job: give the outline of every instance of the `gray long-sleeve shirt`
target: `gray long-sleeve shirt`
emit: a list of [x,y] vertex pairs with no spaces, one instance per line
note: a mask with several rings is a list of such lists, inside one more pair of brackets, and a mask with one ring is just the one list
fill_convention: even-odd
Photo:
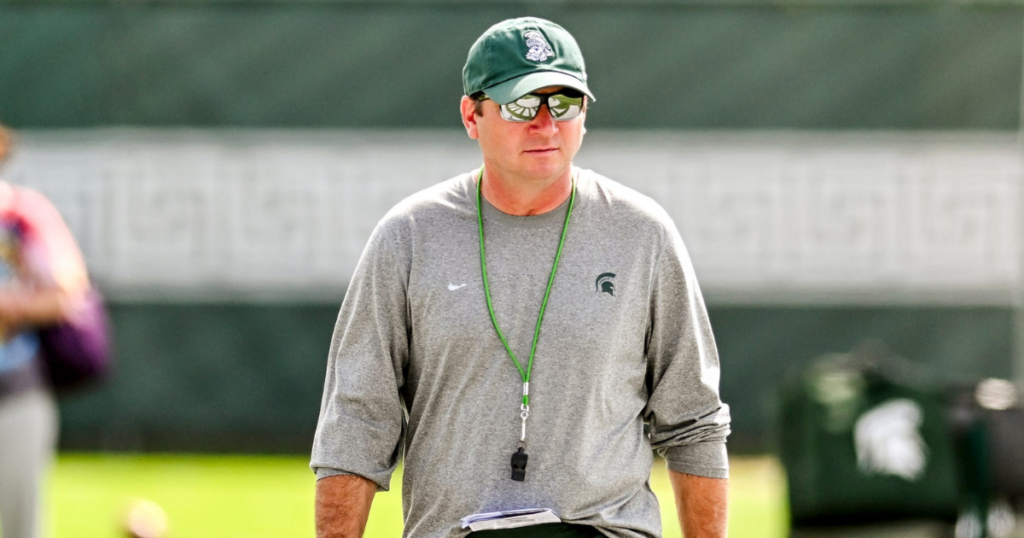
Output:
[[[652,200],[588,170],[577,170],[577,195],[558,271],[550,294],[532,370],[527,440],[528,463],[525,483],[510,480],[510,459],[520,439],[522,380],[491,325],[481,276],[475,174],[464,174],[409,197],[391,210],[377,226],[358,264],[339,315],[330,350],[323,401],[310,464],[319,478],[339,474],[361,474],[385,490],[404,448],[403,499],[406,537],[463,537],[459,519],[473,513],[533,507],[552,508],[564,521],[595,526],[609,536],[661,536],[658,502],[648,485],[654,447],[665,457],[671,470],[723,479],[729,471],[724,442],[729,432],[729,412],[718,396],[719,362],[705,307],[682,241],[669,216]],[[490,290],[497,321],[524,368],[569,202],[544,215],[520,217],[503,214],[485,201],[483,211]]]

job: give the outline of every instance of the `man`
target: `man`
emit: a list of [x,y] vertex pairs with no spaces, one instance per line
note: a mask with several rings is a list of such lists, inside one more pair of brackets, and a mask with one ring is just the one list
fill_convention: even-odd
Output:
[[[43,484],[56,447],[59,424],[58,411],[41,354],[41,342],[37,329],[70,320],[79,310],[82,296],[89,286],[88,275],[78,247],[59,214],[49,201],[40,193],[0,181],[0,534],[5,538],[37,538],[43,536],[42,519]],[[12,141],[11,133],[0,124],[0,165],[6,160]]]
[[319,537],[361,536],[375,491],[385,489],[403,451],[405,534],[414,537],[460,537],[469,533],[459,519],[477,513],[534,508],[551,509],[562,522],[480,533],[498,536],[661,536],[658,501],[648,486],[653,447],[667,457],[682,525],[688,537],[725,537],[728,409],[718,398],[718,358],[703,302],[681,239],[669,217],[653,201],[592,172],[571,166],[582,141],[587,103],[593,100],[577,43],[562,27],[538,18],[506,20],[487,30],[471,48],[463,74],[462,118],[469,137],[480,142],[484,166],[412,196],[393,208],[376,227],[353,276],[335,331],[311,465],[317,475],[316,521]]

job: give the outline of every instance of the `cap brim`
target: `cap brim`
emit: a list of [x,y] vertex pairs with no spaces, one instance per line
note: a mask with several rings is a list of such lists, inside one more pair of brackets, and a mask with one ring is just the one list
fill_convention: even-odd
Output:
[[592,102],[596,100],[586,83],[573,76],[558,71],[539,71],[524,75],[484,89],[484,93],[492,100],[500,105],[508,104],[526,94],[542,88],[553,86],[562,86],[572,88],[582,92],[588,96]]

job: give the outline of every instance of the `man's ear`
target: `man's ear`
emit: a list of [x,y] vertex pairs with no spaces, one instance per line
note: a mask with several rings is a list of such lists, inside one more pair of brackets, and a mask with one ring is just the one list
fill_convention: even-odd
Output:
[[475,104],[474,100],[467,96],[463,96],[460,105],[460,109],[463,123],[468,135],[470,139],[478,139],[478,128],[475,113]]

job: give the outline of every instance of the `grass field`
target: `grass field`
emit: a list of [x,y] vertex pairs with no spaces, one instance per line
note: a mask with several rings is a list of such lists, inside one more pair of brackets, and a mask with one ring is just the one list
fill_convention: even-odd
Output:
[[[64,454],[58,459],[48,485],[49,538],[123,538],[119,523],[133,499],[147,498],[161,505],[170,517],[170,538],[272,538],[313,536],[313,476],[304,457]],[[783,538],[787,526],[783,475],[777,463],[771,458],[736,458],[732,460],[730,536],[734,538]],[[396,476],[391,492],[376,495],[366,535],[370,538],[400,537],[402,527],[400,481]],[[650,485],[660,498],[666,538],[680,537],[670,486],[663,462],[656,462]]]

